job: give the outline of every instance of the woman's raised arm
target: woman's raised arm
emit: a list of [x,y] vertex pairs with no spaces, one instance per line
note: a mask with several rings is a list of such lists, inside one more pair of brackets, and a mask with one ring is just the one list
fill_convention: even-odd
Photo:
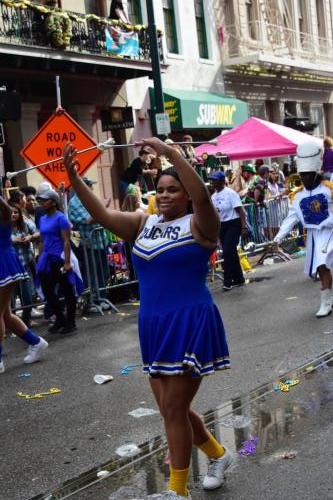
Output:
[[145,139],[138,143],[139,146],[143,147],[148,145],[154,149],[158,155],[164,155],[169,159],[176,169],[182,184],[189,195],[192,202],[194,214],[193,221],[195,227],[203,239],[216,243],[218,239],[220,223],[218,215],[213,205],[208,191],[203,181],[187,160],[183,157],[172,147],[155,138]]
[[115,210],[106,209],[104,205],[93,193],[78,175],[76,167],[77,162],[76,157],[77,152],[71,144],[66,144],[64,151],[64,164],[71,182],[73,188],[83,204],[86,208],[94,220],[117,235],[124,240],[130,242],[135,240],[147,217],[146,215],[137,212],[133,213],[128,213]]

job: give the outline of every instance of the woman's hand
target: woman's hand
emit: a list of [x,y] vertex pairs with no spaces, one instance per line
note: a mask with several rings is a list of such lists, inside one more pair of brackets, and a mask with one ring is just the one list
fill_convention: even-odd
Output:
[[64,273],[70,271],[72,267],[70,262],[65,263],[67,262],[65,262],[63,266],[63,268],[62,268]]
[[246,226],[242,226],[241,231],[241,235],[244,239],[245,238],[248,236],[249,232],[247,227]]
[[169,153],[170,155],[170,151],[174,151],[174,149],[159,139],[154,137],[150,138],[144,139],[135,143],[135,145],[139,147],[143,147],[148,146],[154,149],[158,156],[163,155],[168,156]]
[[78,163],[77,158],[77,151],[71,143],[66,143],[65,148],[64,146],[63,154],[64,160],[63,160],[68,176],[71,180],[77,179],[79,177],[78,175],[78,171],[77,167]]

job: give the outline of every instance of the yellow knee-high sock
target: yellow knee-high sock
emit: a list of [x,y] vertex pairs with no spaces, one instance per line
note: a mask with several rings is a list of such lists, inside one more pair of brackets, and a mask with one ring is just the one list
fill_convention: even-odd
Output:
[[174,469],[170,464],[170,476],[169,480],[168,489],[175,492],[179,495],[186,497],[188,495],[187,484],[188,484],[189,468],[181,470]]
[[209,434],[209,438],[206,442],[199,446],[199,450],[200,449],[211,459],[216,459],[221,458],[224,454],[225,453],[225,449],[215,438],[210,432]]

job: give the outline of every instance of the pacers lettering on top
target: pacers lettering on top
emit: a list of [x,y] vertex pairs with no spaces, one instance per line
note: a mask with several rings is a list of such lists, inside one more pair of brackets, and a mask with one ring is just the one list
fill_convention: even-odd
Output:
[[164,239],[174,240],[174,241],[178,240],[181,228],[182,227],[176,226],[169,226],[164,230],[156,226],[154,226],[150,228],[145,228],[139,238],[140,239],[150,239],[154,240],[159,238]]

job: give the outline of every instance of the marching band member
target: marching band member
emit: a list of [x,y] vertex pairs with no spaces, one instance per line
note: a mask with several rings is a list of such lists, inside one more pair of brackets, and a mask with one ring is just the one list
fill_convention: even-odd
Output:
[[328,315],[332,312],[332,275],[330,270],[333,266],[333,215],[332,210],[333,184],[323,180],[320,174],[322,166],[321,150],[316,142],[310,140],[299,145],[297,149],[297,170],[300,175],[303,185],[296,190],[287,216],[274,240],[279,244],[299,221],[307,229],[305,273],[314,278],[318,273],[321,284],[321,294],[320,307],[316,315],[319,319]]

